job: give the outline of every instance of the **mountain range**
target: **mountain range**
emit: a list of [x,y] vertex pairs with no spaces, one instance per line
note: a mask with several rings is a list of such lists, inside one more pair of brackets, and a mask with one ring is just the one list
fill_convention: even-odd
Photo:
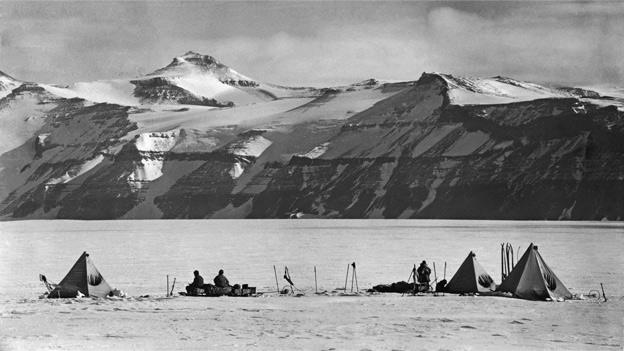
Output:
[[0,216],[3,220],[48,218],[83,219],[200,218],[423,218],[593,220],[623,220],[624,212],[624,90],[537,84],[500,76],[485,78],[462,77],[440,73],[423,73],[418,79],[395,82],[370,79],[349,85],[328,87],[289,87],[258,81],[239,73],[213,57],[189,51],[162,68],[141,77],[82,82],[66,86],[21,81],[0,71]]

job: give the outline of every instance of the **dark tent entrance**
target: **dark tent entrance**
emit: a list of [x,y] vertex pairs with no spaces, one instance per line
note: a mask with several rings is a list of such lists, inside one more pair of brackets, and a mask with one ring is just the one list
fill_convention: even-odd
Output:
[[560,298],[572,298],[572,295],[565,286],[548,266],[543,259],[539,252],[537,247],[531,243],[526,251],[511,272],[499,287],[499,291],[512,293],[516,297],[531,300],[542,300],[549,299],[556,300]]
[[447,285],[444,291],[451,293],[480,293],[491,292],[495,290],[495,285],[493,279],[477,261],[476,259],[476,255],[471,251]]
[[104,297],[109,295],[112,291],[111,287],[104,279],[91,260],[88,253],[84,252],[83,253],[60,283],[48,294],[48,298],[70,298],[77,297],[80,293],[85,296],[89,296]]

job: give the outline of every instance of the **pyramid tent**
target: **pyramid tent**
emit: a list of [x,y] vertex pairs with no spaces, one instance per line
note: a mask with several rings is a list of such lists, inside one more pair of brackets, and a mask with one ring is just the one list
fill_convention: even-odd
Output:
[[91,260],[88,253],[84,252],[83,253],[60,283],[49,293],[48,298],[72,298],[77,296],[79,292],[86,296],[104,297],[109,295],[112,291],[111,287],[104,279]]
[[512,293],[516,297],[531,300],[544,300],[549,298],[554,300],[560,298],[572,298],[572,294],[569,291],[554,273],[547,265],[538,251],[538,247],[531,243],[514,268],[499,287],[499,291]]
[[477,261],[476,259],[476,255],[471,251],[447,285],[445,291],[452,293],[478,293],[491,292],[495,290],[495,285],[493,279]]

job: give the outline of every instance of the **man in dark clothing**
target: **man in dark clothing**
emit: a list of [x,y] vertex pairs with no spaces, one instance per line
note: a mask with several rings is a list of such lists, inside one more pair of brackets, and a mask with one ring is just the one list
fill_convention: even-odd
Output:
[[200,276],[198,271],[196,270],[192,273],[194,273],[194,278],[193,282],[186,287],[187,293],[189,295],[195,295],[196,291],[195,289],[198,288],[203,288],[204,284],[204,278]]
[[214,278],[214,282],[215,286],[222,288],[225,288],[230,287],[228,279],[224,276],[224,272],[221,268],[221,270],[219,270],[219,274]]
[[417,270],[418,278],[418,282],[422,285],[426,285],[428,286],[430,282],[430,278],[431,270],[428,266],[425,260],[424,262],[424,259]]

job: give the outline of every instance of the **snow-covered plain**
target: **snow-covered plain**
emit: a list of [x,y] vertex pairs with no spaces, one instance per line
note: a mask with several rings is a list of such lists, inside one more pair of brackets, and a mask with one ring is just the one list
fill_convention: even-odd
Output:
[[[287,349],[386,350],[442,349],[463,350],[621,350],[624,303],[624,260],[620,254],[624,238],[622,224],[587,222],[424,221],[404,220],[339,220],[157,221],[33,221],[0,223],[0,349],[5,350],[131,350],[222,349],[283,350]],[[536,243],[548,264],[574,294],[586,294],[604,284],[609,301],[534,302],[500,297],[406,296],[395,294],[341,296],[334,288],[344,287],[346,266],[355,260],[360,291],[379,283],[406,280],[413,264],[425,259],[435,265],[438,277],[444,275],[443,262],[448,262],[447,279],[453,274],[471,249],[485,269],[500,283],[500,245],[509,241],[523,252],[530,242]],[[44,272],[50,280],[59,281],[85,249],[110,285],[127,291],[131,297],[118,300],[100,299],[41,300],[36,297],[45,289],[36,276]],[[258,298],[221,298],[165,297],[166,275],[177,278],[175,290],[180,291],[197,268],[208,281],[222,267],[232,283],[247,283],[266,293]],[[277,296],[272,265],[276,265],[281,287],[285,281],[280,277],[286,264],[297,287],[306,293],[303,297]],[[314,295],[314,269],[316,265],[319,291],[328,291],[327,295]]]

